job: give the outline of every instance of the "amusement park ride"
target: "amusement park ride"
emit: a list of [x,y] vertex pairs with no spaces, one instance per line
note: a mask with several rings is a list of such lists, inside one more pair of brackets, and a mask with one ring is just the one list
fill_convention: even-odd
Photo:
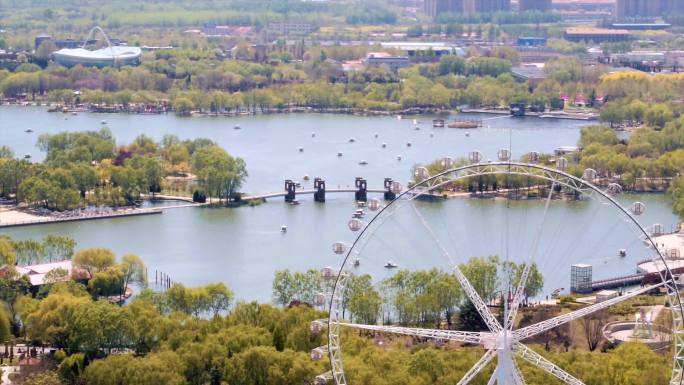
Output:
[[[525,341],[532,337],[628,300],[642,294],[658,291],[667,296],[673,321],[672,340],[674,346],[673,365],[670,385],[683,384],[684,346],[682,322],[684,315],[677,283],[678,278],[667,266],[666,260],[649,233],[634,217],[644,212],[644,203],[636,202],[629,208],[624,208],[614,196],[622,192],[621,186],[614,183],[599,189],[594,183],[597,179],[597,171],[590,169],[585,170],[581,178],[567,173],[568,159],[556,158],[552,168],[539,163],[539,153],[526,154],[523,161],[512,161],[510,151],[505,149],[497,153],[498,161],[485,161],[483,155],[476,151],[469,154],[469,164],[458,165],[449,157],[441,161],[442,171],[432,176],[423,166],[415,169],[413,186],[405,190],[395,181],[391,187],[397,198],[386,204],[373,198],[366,207],[376,215],[370,215],[366,224],[356,217],[349,222],[349,229],[359,234],[351,245],[339,241],[333,245],[334,253],[344,258],[339,269],[328,267],[321,270],[322,277],[333,283],[331,292],[318,294],[313,303],[329,310],[329,319],[313,321],[310,329],[315,333],[327,333],[327,345],[314,349],[311,355],[314,360],[321,360],[327,355],[330,361],[330,371],[317,377],[316,384],[332,382],[338,385],[354,384],[345,372],[343,357],[344,336],[343,329],[354,329],[389,334],[418,337],[423,340],[450,341],[458,345],[480,345],[486,352],[463,376],[458,385],[468,384],[495,360],[496,366],[488,380],[489,385],[521,385],[526,383],[517,362],[523,361],[553,376],[565,384],[582,385],[581,373],[571,374],[525,345]],[[618,219],[619,224],[632,230],[633,238],[620,240],[626,244],[638,244],[648,250],[654,261],[662,262],[665,267],[658,275],[657,280],[625,292],[620,296],[600,302],[523,327],[516,327],[516,319],[525,296],[524,292],[533,264],[544,259],[553,259],[552,253],[542,250],[540,238],[544,228],[553,194],[584,200],[596,201]],[[548,187],[548,195],[539,197],[544,206],[542,220],[537,220],[538,230],[529,229],[531,249],[529,253],[522,254],[522,273],[517,285],[509,283],[513,294],[501,299],[502,317],[498,318],[482,296],[456,262],[458,251],[449,250],[441,230],[432,226],[418,207],[425,196],[439,196],[450,185],[490,177],[509,178],[522,178]],[[447,269],[456,278],[466,299],[472,303],[489,330],[478,332],[421,328],[382,324],[360,324],[346,319],[343,298],[346,282],[363,261],[362,267],[369,266],[372,253],[364,254],[370,244],[388,233],[377,234],[383,227],[394,222],[407,220],[406,212],[413,214],[415,225],[427,234],[426,238],[443,260],[447,261]],[[508,250],[509,236],[507,232],[503,250]],[[390,274],[390,270],[378,268],[379,274]],[[375,260],[376,265],[385,261]],[[617,258],[618,263],[626,258]]]

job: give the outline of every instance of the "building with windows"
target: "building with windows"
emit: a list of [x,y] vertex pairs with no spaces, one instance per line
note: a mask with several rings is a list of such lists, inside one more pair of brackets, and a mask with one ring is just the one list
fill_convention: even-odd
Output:
[[575,264],[571,266],[571,292],[578,293],[592,293],[592,265],[586,264]]
[[424,0],[424,12],[429,16],[433,18],[437,17],[440,13],[463,13],[464,9],[464,0]]
[[592,27],[571,27],[566,29],[565,36],[566,40],[577,42],[588,42],[600,43],[609,42],[618,42],[630,40],[631,36],[628,30],[620,29],[590,28]]
[[418,42],[398,41],[396,42],[381,42],[380,45],[383,49],[391,49],[405,52],[411,61],[416,62],[422,62],[437,61],[441,56],[452,55],[465,56],[465,50],[461,47],[444,42]]
[[[424,10],[427,15],[434,18],[440,14],[449,12],[454,13],[489,13],[505,11],[510,11],[511,0],[424,0]],[[549,1],[551,0],[529,0],[527,1],[540,2]]]
[[534,11],[547,12],[551,10],[552,6],[552,0],[519,0],[518,5],[519,3],[519,11],[521,12],[530,11]]
[[510,11],[511,0],[464,0],[464,13],[489,13],[505,11]]
[[393,55],[383,52],[372,52],[367,55],[366,60],[366,64],[370,67],[374,67],[387,66],[391,70],[395,72],[402,68],[410,66],[410,62],[409,57],[405,56],[397,56]]
[[267,24],[270,31],[277,32],[281,34],[310,34],[314,28],[312,24],[308,23],[277,22]]
[[680,0],[617,0],[615,10],[615,17],[620,20],[627,19],[660,17],[669,14],[684,13],[684,1]]
[[45,41],[51,41],[53,36],[45,34],[41,34],[41,35],[36,36],[34,40],[34,48],[37,49],[39,48],[41,44]]

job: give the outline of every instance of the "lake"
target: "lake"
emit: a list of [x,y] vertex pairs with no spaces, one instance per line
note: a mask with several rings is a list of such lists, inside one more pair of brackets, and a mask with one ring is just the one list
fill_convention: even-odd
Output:
[[[234,118],[178,118],[172,115],[103,115],[82,113],[77,116],[47,113],[44,108],[2,107],[0,111],[0,144],[12,146],[17,154],[30,153],[38,160],[43,156],[34,146],[37,135],[68,130],[99,129],[104,118],[120,143],[128,143],[141,132],[159,140],[164,134],[175,134],[182,138],[208,137],[246,161],[250,175],[243,191],[248,192],[281,191],[284,178],[300,179],[304,174],[325,177],[329,187],[352,185],[355,176],[367,177],[370,189],[380,187],[384,176],[407,182],[412,165],[445,156],[462,157],[475,148],[494,159],[497,150],[512,143],[513,153],[518,155],[531,151],[550,152],[560,145],[574,145],[579,137],[579,128],[587,122],[485,116],[485,127],[471,130],[468,138],[464,130],[431,128],[432,117],[419,117],[421,130],[416,131],[411,119],[401,120],[391,117],[365,117],[313,114],[268,115]],[[66,223],[8,229],[2,232],[19,239],[40,238],[50,233],[74,237],[80,248],[96,246],[109,247],[119,255],[130,253],[138,254],[145,260],[153,281],[155,269],[165,272],[175,281],[191,286],[217,281],[228,284],[240,299],[270,301],[273,273],[280,269],[303,270],[328,266],[339,267],[342,259],[331,251],[332,243],[339,240],[351,243],[356,235],[347,229],[347,222],[355,208],[351,194],[328,195],[326,204],[314,203],[310,197],[302,198],[299,206],[286,205],[278,198],[260,206],[235,209],[190,208],[169,210],[161,215]],[[633,273],[636,262],[647,254],[637,236],[627,228],[622,218],[598,202],[565,203],[552,201],[548,215],[548,228],[539,247],[540,265],[547,280],[545,294],[557,287],[569,287],[569,262],[583,261],[597,265],[595,276]],[[509,251],[512,259],[523,258],[530,245],[532,231],[521,230],[538,228],[543,206],[541,201],[514,202],[508,211],[502,201],[456,199],[438,203],[418,203],[419,207],[433,227],[452,230],[442,235],[461,262],[468,256]],[[381,265],[392,258],[402,267],[414,268],[447,267],[448,263],[420,254],[435,253],[434,246],[414,216],[399,215],[378,231],[361,256],[363,261],[359,269],[380,278],[389,273]],[[623,195],[618,198],[626,205],[637,199],[647,204],[647,211],[639,218],[644,224],[661,223],[669,229],[678,222],[664,195]],[[510,228],[518,232],[520,241],[504,249],[500,236],[508,215]],[[613,258],[619,248],[628,248],[628,258]],[[543,257],[550,251],[558,251],[558,257]],[[32,134],[23,133],[28,126],[36,131]],[[364,167],[357,164],[360,159],[370,163]],[[281,224],[288,227],[287,233],[280,233]],[[238,123],[243,129],[233,130]]]
[[[329,187],[352,185],[356,176],[363,176],[368,180],[370,189],[381,187],[385,176],[404,181],[410,177],[410,168],[417,163],[426,163],[443,156],[466,157],[470,151],[480,150],[486,158],[496,159],[497,150],[509,147],[509,138],[514,158],[531,151],[550,152],[561,145],[575,145],[579,137],[579,127],[588,123],[578,121],[467,114],[468,118],[485,119],[483,128],[466,130],[443,128],[432,128],[432,116],[418,116],[420,131],[414,130],[413,117],[399,121],[394,117],[361,117],[349,115],[317,114],[276,114],[241,117],[210,117],[180,118],[173,115],[145,115],[80,113],[76,116],[59,113],[47,113],[44,107],[1,107],[0,112],[0,143],[12,147],[18,156],[28,153],[37,161],[45,157],[34,145],[39,134],[66,131],[99,130],[104,119],[120,145],[130,143],[137,135],[144,134],[158,140],[167,134],[174,134],[183,139],[203,137],[212,139],[232,154],[244,158],[250,174],[242,190],[249,193],[281,191],[284,179],[301,180],[304,175],[325,178]],[[363,167],[357,163],[365,159],[369,164]],[[30,127],[35,131],[30,134],[23,132]],[[349,143],[349,138],[355,138],[355,143]],[[236,125],[240,125],[240,130],[232,129]]]

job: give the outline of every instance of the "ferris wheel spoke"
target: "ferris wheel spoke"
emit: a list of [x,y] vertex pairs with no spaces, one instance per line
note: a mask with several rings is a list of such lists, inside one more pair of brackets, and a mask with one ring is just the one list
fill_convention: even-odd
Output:
[[584,383],[545,358],[524,345],[517,342],[514,346],[514,350],[516,354],[528,362],[552,375],[568,385],[584,385]]
[[517,384],[522,385],[526,385],[524,378],[521,373],[520,368],[515,358],[512,358],[513,368],[513,372],[514,380]]
[[486,304],[462,272],[446,249],[439,240],[436,235],[420,212],[414,205],[413,207],[415,212],[419,219],[419,221],[439,248],[443,256],[447,258],[454,266],[454,273],[462,288],[466,295],[478,312],[491,332],[498,332],[502,330],[501,324],[492,313]]
[[469,383],[496,357],[496,351],[492,349],[486,352],[475,364],[474,366],[470,368],[458,383],[457,385],[465,385]]
[[385,333],[412,336],[437,340],[446,340],[472,344],[483,345],[491,342],[495,338],[493,334],[488,332],[472,332],[444,330],[417,328],[391,326],[371,325],[348,323],[338,323],[340,326],[363,330],[375,331]]
[[581,309],[546,320],[517,330],[513,332],[513,338],[518,341],[525,339],[549,330],[577,319],[582,318],[588,315],[607,308],[613,305],[620,303],[644,293],[663,286],[666,283],[661,283],[644,287],[638,290],[601,302],[585,307]]
[[494,371],[490,377],[489,382],[488,380],[487,385],[494,385],[496,382],[496,378],[498,373],[497,373],[499,369],[498,370],[498,365],[497,367]]
[[551,186],[549,193],[546,200],[542,218],[539,224],[539,227],[533,239],[532,249],[525,264],[521,277],[515,292],[511,306],[508,312],[507,321],[506,326],[507,324],[509,330],[513,330],[513,325],[520,305],[531,269],[538,250],[542,232],[545,227],[545,224],[550,203],[556,183],[554,181]]

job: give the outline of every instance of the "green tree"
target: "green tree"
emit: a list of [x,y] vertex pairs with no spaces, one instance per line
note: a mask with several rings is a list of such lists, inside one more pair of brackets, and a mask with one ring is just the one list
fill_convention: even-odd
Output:
[[233,300],[234,296],[233,292],[222,283],[213,283],[205,286],[205,289],[209,298],[208,309],[214,317],[218,316],[222,312],[229,310]]
[[184,97],[180,97],[173,101],[173,107],[176,114],[183,116],[189,116],[191,112],[195,109],[194,103],[189,99]]
[[108,354],[115,348],[122,348],[130,345],[129,339],[131,324],[129,317],[129,313],[122,308],[118,306],[113,305],[106,301],[98,301],[85,306],[77,307],[74,312],[69,327],[71,344],[80,350],[86,352],[91,357],[95,357],[99,351],[104,351]]
[[472,257],[464,264],[459,265],[460,269],[483,300],[488,301],[494,299],[500,284],[498,274],[498,270],[500,262],[499,258],[494,255],[489,257]]
[[367,274],[359,276],[353,275],[347,278],[345,287],[346,291],[345,296],[348,296],[348,308],[353,317],[351,319],[357,322],[367,324],[376,324],[380,311],[382,303],[381,297],[379,293],[373,286],[371,276]]
[[8,316],[5,312],[4,309],[0,308],[0,343],[6,342],[10,339],[12,335],[11,330],[11,324]]
[[247,171],[244,161],[240,158],[234,158],[221,148],[217,146],[211,146],[202,148],[195,152],[192,157],[192,165],[193,171],[198,177],[200,185],[203,187],[210,197],[213,196],[221,199],[230,196],[238,191],[247,175]]
[[92,276],[88,282],[88,288],[94,298],[107,297],[117,295],[122,296],[122,292],[124,291],[124,273],[119,266],[116,266],[96,271]]
[[0,267],[6,265],[13,266],[16,262],[16,253],[13,242],[8,238],[0,237]]
[[275,273],[272,288],[273,286],[273,299],[276,304],[283,306],[285,306],[291,302],[295,297],[296,289],[293,276],[289,270],[280,270]]
[[17,301],[23,296],[27,294],[31,286],[28,276],[24,275],[20,276],[13,269],[7,272],[4,272],[2,277],[0,277],[0,301],[2,301],[7,311],[12,328],[12,332],[16,335],[19,331],[20,323],[18,317]]
[[124,290],[131,284],[136,284],[143,287],[147,285],[147,270],[145,265],[141,258],[132,254],[127,254],[122,257],[122,261],[119,265],[119,269],[121,270],[123,277],[123,281],[122,290]]
[[94,188],[99,182],[97,174],[94,168],[86,164],[82,163],[79,163],[71,165],[70,170],[71,174],[74,179],[75,184],[79,190],[81,198],[84,199],[86,198],[86,193],[90,190]]
[[84,249],[80,251],[74,256],[73,263],[75,267],[80,268],[88,272],[91,276],[112,266],[115,264],[115,255],[111,250],[103,248],[91,248],[87,249]]
[[70,260],[73,256],[76,243],[73,239],[67,237],[54,235],[48,235],[43,240],[42,248],[49,262],[55,261]]

